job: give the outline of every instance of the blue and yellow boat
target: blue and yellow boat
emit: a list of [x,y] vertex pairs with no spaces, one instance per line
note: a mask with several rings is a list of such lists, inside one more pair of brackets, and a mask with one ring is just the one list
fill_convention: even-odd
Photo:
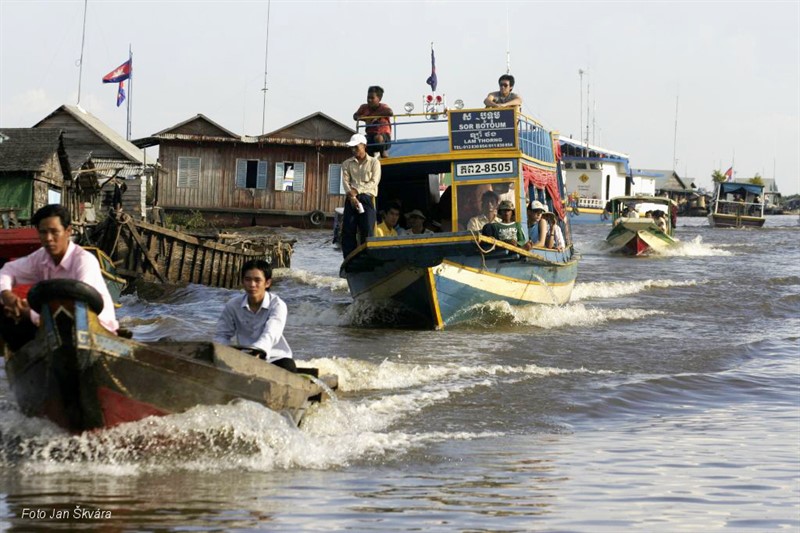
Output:
[[[425,214],[433,233],[404,234],[393,237],[369,238],[344,259],[340,274],[347,280],[353,300],[393,306],[419,325],[438,329],[471,318],[470,309],[479,304],[500,300],[512,305],[563,304],[569,300],[577,274],[578,254],[573,250],[564,200],[565,194],[554,134],[514,108],[430,111],[424,114],[408,114],[395,117],[393,141],[387,158],[382,159],[382,174],[377,201],[378,212],[392,202],[401,203],[404,214],[417,208]],[[515,218],[527,230],[527,205],[531,199],[540,201],[555,213],[567,245],[561,250],[535,246],[528,250],[467,229],[470,218],[481,214],[480,197],[489,189],[515,206]],[[403,138],[404,129],[437,130],[447,135]]]

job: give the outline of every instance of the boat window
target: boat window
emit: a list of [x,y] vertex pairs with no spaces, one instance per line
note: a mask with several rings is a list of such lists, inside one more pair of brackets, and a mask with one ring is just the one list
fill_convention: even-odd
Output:
[[587,169],[587,164],[585,163],[575,163],[575,168],[578,169]]
[[469,184],[465,185],[461,184],[457,185],[457,196],[456,200],[458,217],[457,222],[459,232],[467,229],[468,223],[471,218],[482,214],[481,209],[481,199],[484,193],[488,191],[493,191],[498,197],[498,201],[509,200],[516,206],[516,200],[517,196],[513,180],[507,182],[491,183]]

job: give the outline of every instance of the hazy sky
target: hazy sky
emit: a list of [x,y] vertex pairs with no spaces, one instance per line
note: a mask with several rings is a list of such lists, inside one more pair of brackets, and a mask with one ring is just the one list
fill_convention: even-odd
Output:
[[[352,113],[365,99],[367,86],[379,83],[386,91],[384,101],[400,113],[407,100],[418,104],[430,88],[424,83],[430,72],[430,42],[435,43],[439,89],[451,102],[460,97],[470,107],[478,107],[506,68],[506,49],[511,51],[511,71],[525,103],[522,111],[567,136],[579,137],[581,101],[591,109],[593,144],[629,154],[633,168],[673,169],[673,150],[679,175],[693,177],[699,186],[709,186],[711,171],[735,166],[737,177],[775,177],[783,194],[800,193],[800,2],[556,2],[500,1],[416,2],[272,1],[270,6],[266,125],[267,133],[319,110],[352,127]],[[126,60],[130,44],[134,55],[132,137],[144,137],[201,113],[235,133],[261,134],[268,5],[266,1],[88,1],[80,105],[125,135],[126,107],[115,108],[116,85],[101,83],[101,77]],[[0,0],[0,127],[29,127],[62,104],[77,102],[84,1]],[[580,68],[585,71],[581,91]]]

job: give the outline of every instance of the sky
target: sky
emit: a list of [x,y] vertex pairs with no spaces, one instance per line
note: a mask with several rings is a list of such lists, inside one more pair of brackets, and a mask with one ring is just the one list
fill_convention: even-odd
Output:
[[[497,78],[509,69],[524,100],[523,112],[565,136],[584,137],[588,121],[590,143],[628,154],[633,169],[673,169],[702,187],[711,187],[711,172],[734,166],[737,178],[775,178],[782,195],[800,194],[800,1],[711,2],[429,1],[158,1],[88,0],[82,69],[80,63],[85,1],[0,0],[0,127],[30,127],[63,104],[77,104],[80,81],[80,105],[125,136],[126,107],[116,108],[116,84],[101,84],[102,77],[127,59],[130,46],[134,59],[131,124],[133,139],[147,136],[201,114],[237,134],[256,135],[269,132],[319,111],[353,128],[352,112],[366,99],[366,88],[374,83],[385,88],[384,102],[400,114],[406,101],[419,105],[430,88],[425,82],[430,73],[430,46],[434,43],[439,87],[449,103],[461,98],[468,107],[481,107],[487,92],[497,90]],[[265,65],[268,92],[264,108]]]

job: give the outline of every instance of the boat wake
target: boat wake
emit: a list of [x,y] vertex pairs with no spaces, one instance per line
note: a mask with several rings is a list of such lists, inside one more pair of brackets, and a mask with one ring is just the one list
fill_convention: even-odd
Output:
[[399,456],[413,449],[439,442],[500,436],[497,432],[426,430],[413,421],[424,408],[450,401],[475,389],[495,386],[500,382],[542,379],[572,373],[605,373],[583,369],[564,369],[532,365],[421,365],[386,359],[378,364],[349,359],[319,358],[308,362],[326,372],[339,374],[340,386],[337,399],[311,406],[300,429],[281,415],[253,402],[237,401],[221,406],[200,406],[181,414],[150,418],[104,430],[72,436],[45,419],[26,418],[11,402],[0,402],[0,465],[16,465],[22,472],[35,474],[61,472],[79,475],[125,476],[178,470],[211,472],[236,470],[261,471],[340,468],[356,461],[376,461]]
[[467,323],[471,327],[494,328],[505,325],[516,326],[521,325],[532,326],[545,329],[575,328],[585,326],[590,326],[613,321],[635,321],[653,315],[663,314],[663,312],[650,309],[646,310],[629,308],[615,309],[589,307],[579,303],[570,303],[562,306],[546,305],[513,306],[506,302],[500,301],[495,301],[476,305],[465,311],[471,315]]
[[298,269],[275,269],[273,276],[274,279],[283,281],[290,280],[299,284],[311,286],[317,288],[328,289],[334,292],[347,292],[348,288],[346,280],[342,278],[317,274],[306,270]]
[[654,289],[663,289],[675,287],[690,287],[706,282],[691,280],[684,281],[662,280],[643,280],[641,281],[615,282],[594,282],[576,283],[570,298],[570,303],[586,300],[616,298],[635,294]]
[[654,252],[653,256],[677,257],[698,257],[721,256],[730,256],[734,255],[732,252],[703,242],[702,237],[698,235],[690,241],[680,241],[674,245]]

